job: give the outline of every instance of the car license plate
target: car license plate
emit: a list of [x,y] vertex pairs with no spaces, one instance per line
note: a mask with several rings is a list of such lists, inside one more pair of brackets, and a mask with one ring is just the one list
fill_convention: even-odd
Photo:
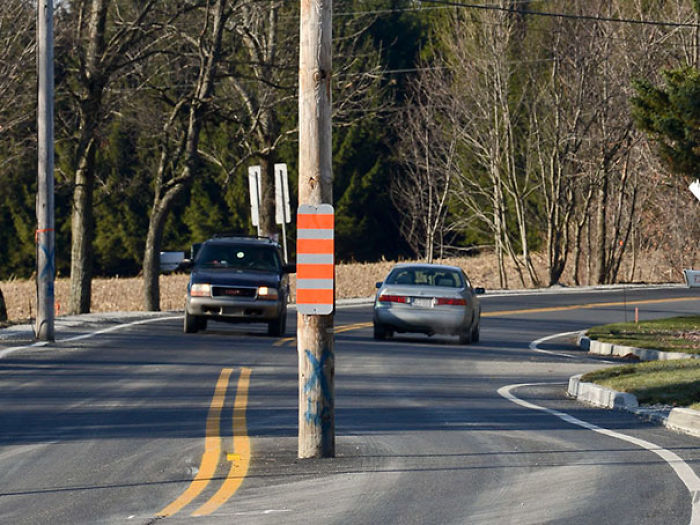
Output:
[[419,307],[430,308],[433,306],[433,302],[432,298],[414,298],[412,302],[413,305]]

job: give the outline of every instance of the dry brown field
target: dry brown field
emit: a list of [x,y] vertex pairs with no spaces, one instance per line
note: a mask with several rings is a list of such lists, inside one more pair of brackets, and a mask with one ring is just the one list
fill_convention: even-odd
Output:
[[[141,278],[97,278],[93,280],[92,297],[92,312],[143,311],[143,282]],[[336,295],[337,299],[368,297],[374,295],[376,282],[381,281],[396,261],[383,261],[375,263],[338,264],[336,268]],[[36,311],[36,284],[31,280],[0,281],[0,287],[5,297],[9,320],[15,322],[33,318]],[[664,261],[660,253],[639,257],[632,280],[627,278],[631,272],[630,263],[623,264],[620,274],[621,278],[630,281],[647,283],[682,282],[681,269],[672,267]],[[489,290],[500,289],[495,255],[484,254],[474,257],[454,258],[437,261],[462,267],[470,277],[474,286],[481,286]],[[170,274],[160,276],[161,298],[161,311],[182,310],[188,274]],[[56,310],[58,316],[67,314],[69,283],[68,278],[58,278],[55,283]],[[512,262],[508,261],[507,269],[508,279],[508,288],[514,289],[534,287],[528,279],[523,287]],[[535,254],[533,258],[540,280],[545,276],[543,256]],[[571,273],[565,274],[560,284],[570,286],[574,285]],[[294,295],[295,279],[292,275],[292,295]]]

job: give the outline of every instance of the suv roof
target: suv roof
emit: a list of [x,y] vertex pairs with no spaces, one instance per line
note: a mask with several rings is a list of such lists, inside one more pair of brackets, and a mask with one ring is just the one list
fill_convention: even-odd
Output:
[[230,234],[227,233],[223,234],[216,234],[211,238],[204,242],[215,240],[223,240],[240,241],[254,243],[260,243],[278,245],[278,243],[269,237],[248,235],[236,234]]

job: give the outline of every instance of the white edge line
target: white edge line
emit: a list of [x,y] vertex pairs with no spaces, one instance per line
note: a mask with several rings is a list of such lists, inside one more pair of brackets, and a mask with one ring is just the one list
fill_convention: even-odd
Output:
[[[167,317],[163,317],[151,318],[113,326],[93,332],[63,339],[57,339],[56,342],[71,342],[88,339],[93,337],[133,326],[160,321],[182,319],[182,316],[169,316]],[[41,341],[29,345],[6,348],[0,351],[0,359],[1,359],[14,352],[25,349],[48,346],[49,342]]]
[[[539,344],[550,340],[568,336],[573,335],[577,335],[586,331],[584,330],[579,330],[577,331],[559,333],[544,337],[531,342],[529,345],[530,350],[540,353],[570,358],[575,358],[580,356],[572,355],[556,352],[546,350],[538,348]],[[602,360],[597,362],[611,364],[618,364],[617,362],[611,361]]]
[[4,349],[0,352],[0,359],[1,359],[14,352],[19,350],[31,348],[47,346],[48,342],[43,341],[41,342],[37,342],[30,345],[21,346],[15,347],[11,347]]
[[691,516],[690,525],[700,525],[700,478],[684,460],[674,453],[653,443],[604,428],[577,418],[568,414],[534,404],[516,397],[511,391],[517,388],[530,386],[549,385],[554,383],[525,383],[519,384],[507,385],[498,389],[498,394],[510,401],[523,407],[548,413],[557,417],[571,424],[585,428],[601,434],[631,443],[656,454],[669,464],[690,492],[691,500]]
[[568,332],[556,334],[544,337],[534,341],[529,344],[530,349],[536,352],[570,358],[574,358],[574,356],[567,354],[549,351],[538,348],[538,345],[549,340],[553,339],[581,333],[580,329],[579,331]]

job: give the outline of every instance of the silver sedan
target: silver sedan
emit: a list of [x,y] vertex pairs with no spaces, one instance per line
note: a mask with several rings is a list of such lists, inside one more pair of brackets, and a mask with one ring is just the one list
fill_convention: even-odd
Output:
[[394,332],[409,332],[424,333],[428,335],[439,334],[458,335],[461,345],[479,341],[481,308],[477,295],[485,293],[484,288],[473,288],[467,276],[461,268],[453,266],[434,264],[397,264],[390,272],[383,282],[376,283],[378,290],[375,298],[373,323],[375,339],[384,339],[392,336]]

